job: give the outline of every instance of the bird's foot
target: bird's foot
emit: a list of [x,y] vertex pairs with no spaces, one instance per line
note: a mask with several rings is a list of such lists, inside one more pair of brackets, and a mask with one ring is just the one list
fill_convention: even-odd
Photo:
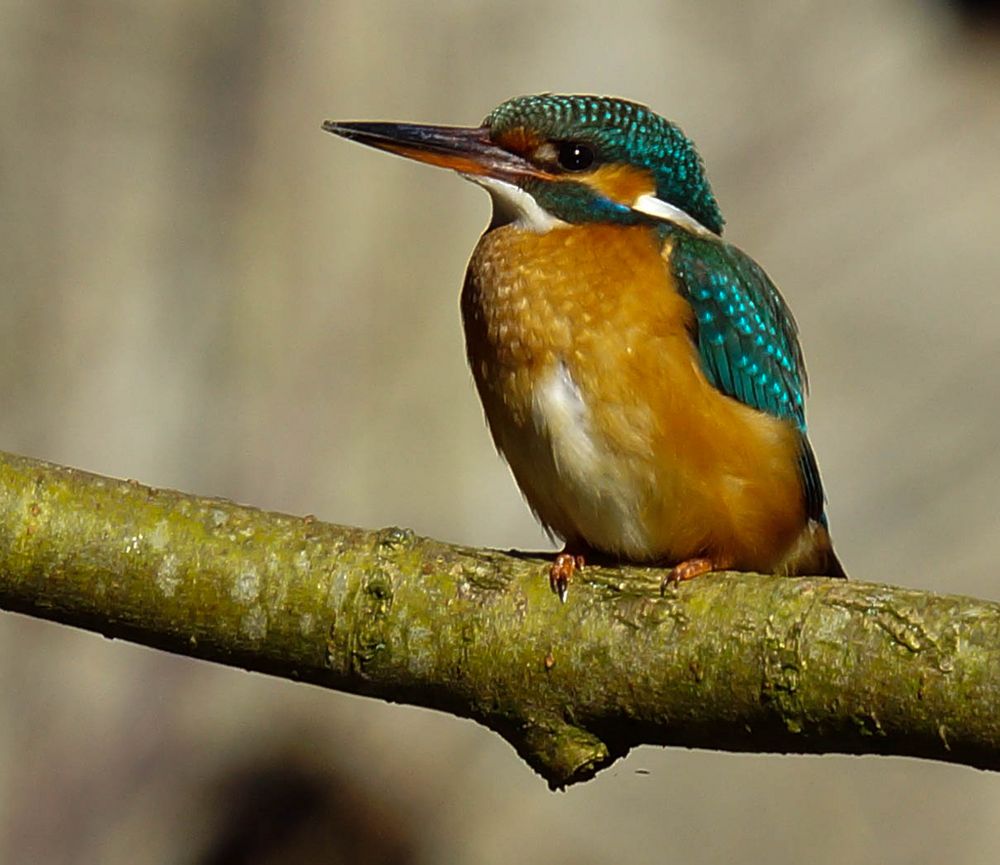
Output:
[[707,557],[689,559],[682,562],[673,567],[662,580],[660,588],[661,595],[665,593],[667,587],[684,582],[714,571],[724,569],[727,565]]
[[549,570],[549,581],[551,590],[559,597],[561,602],[565,603],[568,592],[568,585],[573,574],[578,570],[582,570],[586,564],[583,555],[574,555],[565,550],[557,555]]

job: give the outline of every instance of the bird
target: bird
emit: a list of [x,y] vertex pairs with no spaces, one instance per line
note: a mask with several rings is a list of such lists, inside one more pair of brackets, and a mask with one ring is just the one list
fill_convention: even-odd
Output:
[[471,255],[460,298],[468,361],[492,438],[534,514],[550,535],[565,544],[548,571],[552,588],[564,602],[570,579],[590,558],[664,567],[661,589],[718,570],[846,578],[831,541],[824,490],[804,419],[807,377],[795,319],[778,289],[755,259],[722,238],[724,220],[696,147],[679,126],[636,102],[612,97],[545,93],[515,97],[494,108],[478,127],[459,127],[396,122],[326,121],[322,128],[343,138],[457,173],[489,192],[493,216]]

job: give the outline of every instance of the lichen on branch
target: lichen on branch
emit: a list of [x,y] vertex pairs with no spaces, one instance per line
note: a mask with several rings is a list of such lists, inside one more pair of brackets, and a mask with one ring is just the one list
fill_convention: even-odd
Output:
[[476,720],[501,734],[554,788],[586,779],[640,743],[746,751],[907,755],[1000,769],[1000,604],[867,583],[726,573],[703,577],[659,595],[661,572],[650,568],[588,566],[576,576],[566,605],[549,591],[544,557],[451,546],[398,529],[365,531],[106,478],[0,453],[0,607],[183,654],[359,694],[429,707]]

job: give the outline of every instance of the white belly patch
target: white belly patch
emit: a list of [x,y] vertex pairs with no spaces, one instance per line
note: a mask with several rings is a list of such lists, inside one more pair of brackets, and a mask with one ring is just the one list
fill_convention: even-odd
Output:
[[[616,451],[593,425],[590,411],[579,388],[565,365],[559,361],[537,384],[532,393],[532,419],[541,447],[535,451],[539,458],[534,468],[538,483],[533,485],[540,498],[549,500],[553,511],[565,515],[577,535],[595,548],[639,558],[649,554],[650,542],[642,516],[652,483],[635,459]],[[543,516],[547,508],[538,507]]]

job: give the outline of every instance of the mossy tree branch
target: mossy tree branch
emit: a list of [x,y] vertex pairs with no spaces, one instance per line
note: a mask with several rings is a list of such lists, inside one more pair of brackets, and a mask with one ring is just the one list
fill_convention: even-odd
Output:
[[0,454],[0,607],[185,654],[359,694],[430,707],[475,719],[500,733],[554,787],[586,779],[637,744],[652,743],[744,751],[908,755],[1000,769],[1000,604],[865,583],[731,574],[710,575],[659,596],[660,573],[651,569],[586,567],[563,606],[548,589],[543,559],[451,546],[396,529],[368,532],[152,488]]

